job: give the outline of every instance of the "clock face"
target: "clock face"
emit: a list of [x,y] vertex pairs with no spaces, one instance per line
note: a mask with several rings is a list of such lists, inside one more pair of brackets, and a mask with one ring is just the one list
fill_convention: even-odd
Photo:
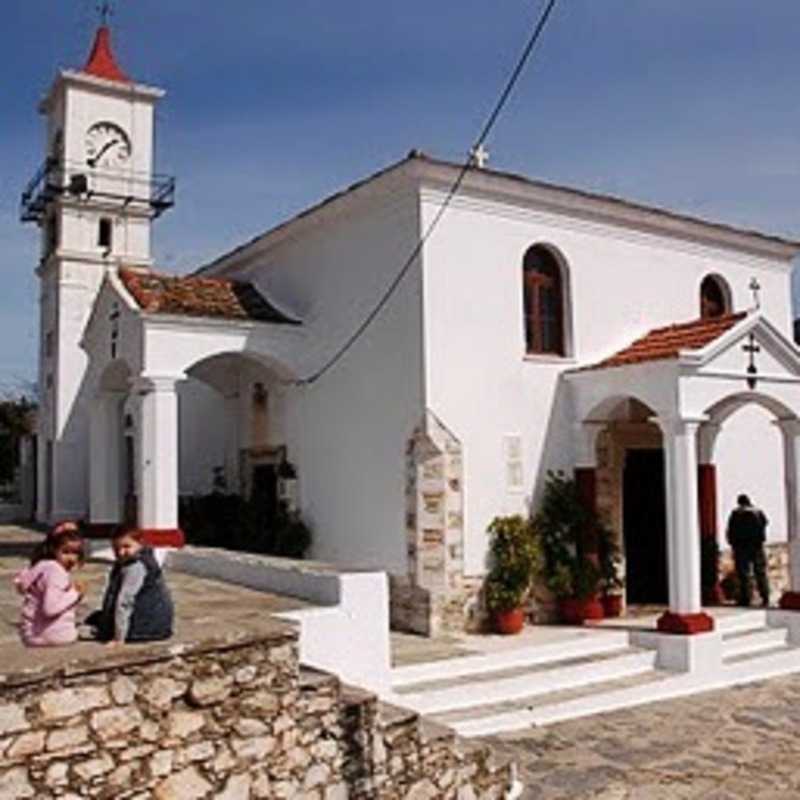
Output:
[[99,167],[107,168],[124,167],[129,163],[131,154],[131,144],[125,132],[117,125],[107,122],[101,122],[92,126],[87,133],[85,147],[86,145],[87,165],[92,168]]

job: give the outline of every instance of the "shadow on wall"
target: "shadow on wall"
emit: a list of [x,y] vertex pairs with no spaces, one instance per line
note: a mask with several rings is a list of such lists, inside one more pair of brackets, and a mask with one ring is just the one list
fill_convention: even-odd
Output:
[[572,407],[569,394],[569,387],[562,374],[558,379],[546,424],[546,432],[530,496],[529,513],[535,513],[541,502],[548,472],[561,470],[570,477],[573,469],[572,432]]

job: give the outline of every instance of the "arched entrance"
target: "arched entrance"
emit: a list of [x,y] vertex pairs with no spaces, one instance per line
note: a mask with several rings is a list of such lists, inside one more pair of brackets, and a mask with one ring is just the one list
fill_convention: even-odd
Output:
[[[654,412],[651,419],[660,429],[663,445],[666,510],[669,611],[659,619],[658,630],[672,634],[692,634],[712,631],[715,621],[703,611],[701,584],[704,544],[701,537],[719,537],[714,448],[718,432],[736,411],[755,403],[771,413],[781,435],[791,591],[782,597],[781,606],[800,609],[800,421],[794,409],[800,408],[800,353],[771,322],[759,315],[743,313],[656,328],[617,353],[595,365],[574,370],[568,376],[576,428],[576,477],[595,480],[599,471],[593,445],[598,433],[586,434],[608,424],[609,413],[634,390],[637,399]],[[760,481],[781,481],[761,468]],[[756,458],[745,443],[740,458]]]
[[273,526],[285,505],[294,510],[298,501],[296,494],[300,436],[297,391],[285,366],[245,353],[219,353],[199,361],[186,370],[186,379],[179,385],[179,491],[187,506],[196,498],[213,493],[238,495],[250,502],[250,509],[267,531]]
[[113,361],[106,366],[98,382],[94,405],[90,419],[90,517],[92,524],[98,527],[113,526],[123,523],[135,524],[137,515],[136,498],[134,424],[129,402],[132,372],[126,361],[120,359]]
[[662,432],[653,420],[655,413],[651,407],[633,396],[612,398],[594,407],[584,427],[594,430],[595,498],[597,510],[606,525],[612,532],[623,558],[622,569],[625,580],[625,598],[627,604],[666,604],[668,600],[666,510]]

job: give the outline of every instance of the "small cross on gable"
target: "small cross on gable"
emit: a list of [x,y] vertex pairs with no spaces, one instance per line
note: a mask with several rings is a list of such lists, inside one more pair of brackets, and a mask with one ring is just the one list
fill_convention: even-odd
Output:
[[757,379],[758,370],[755,364],[755,357],[762,349],[757,345],[754,334],[750,332],[748,342],[741,348],[749,357],[749,364],[747,368],[747,385],[751,390],[756,388],[758,377]]
[[749,284],[749,290],[753,293],[754,306],[755,310],[760,310],[760,294],[761,286],[757,278],[753,277]]
[[481,169],[485,168],[489,160],[490,154],[481,141],[477,146],[473,147],[470,153],[470,164],[475,167]]

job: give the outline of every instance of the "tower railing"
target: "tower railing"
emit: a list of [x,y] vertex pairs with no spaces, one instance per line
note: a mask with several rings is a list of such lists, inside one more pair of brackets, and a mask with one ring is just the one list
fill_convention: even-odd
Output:
[[22,222],[41,222],[53,200],[61,196],[76,201],[99,200],[109,205],[144,210],[153,218],[157,218],[175,204],[176,182],[174,176],[144,174],[129,170],[107,170],[91,168],[80,162],[64,162],[54,157],[48,157],[30,180],[22,194],[20,206],[20,218]]

